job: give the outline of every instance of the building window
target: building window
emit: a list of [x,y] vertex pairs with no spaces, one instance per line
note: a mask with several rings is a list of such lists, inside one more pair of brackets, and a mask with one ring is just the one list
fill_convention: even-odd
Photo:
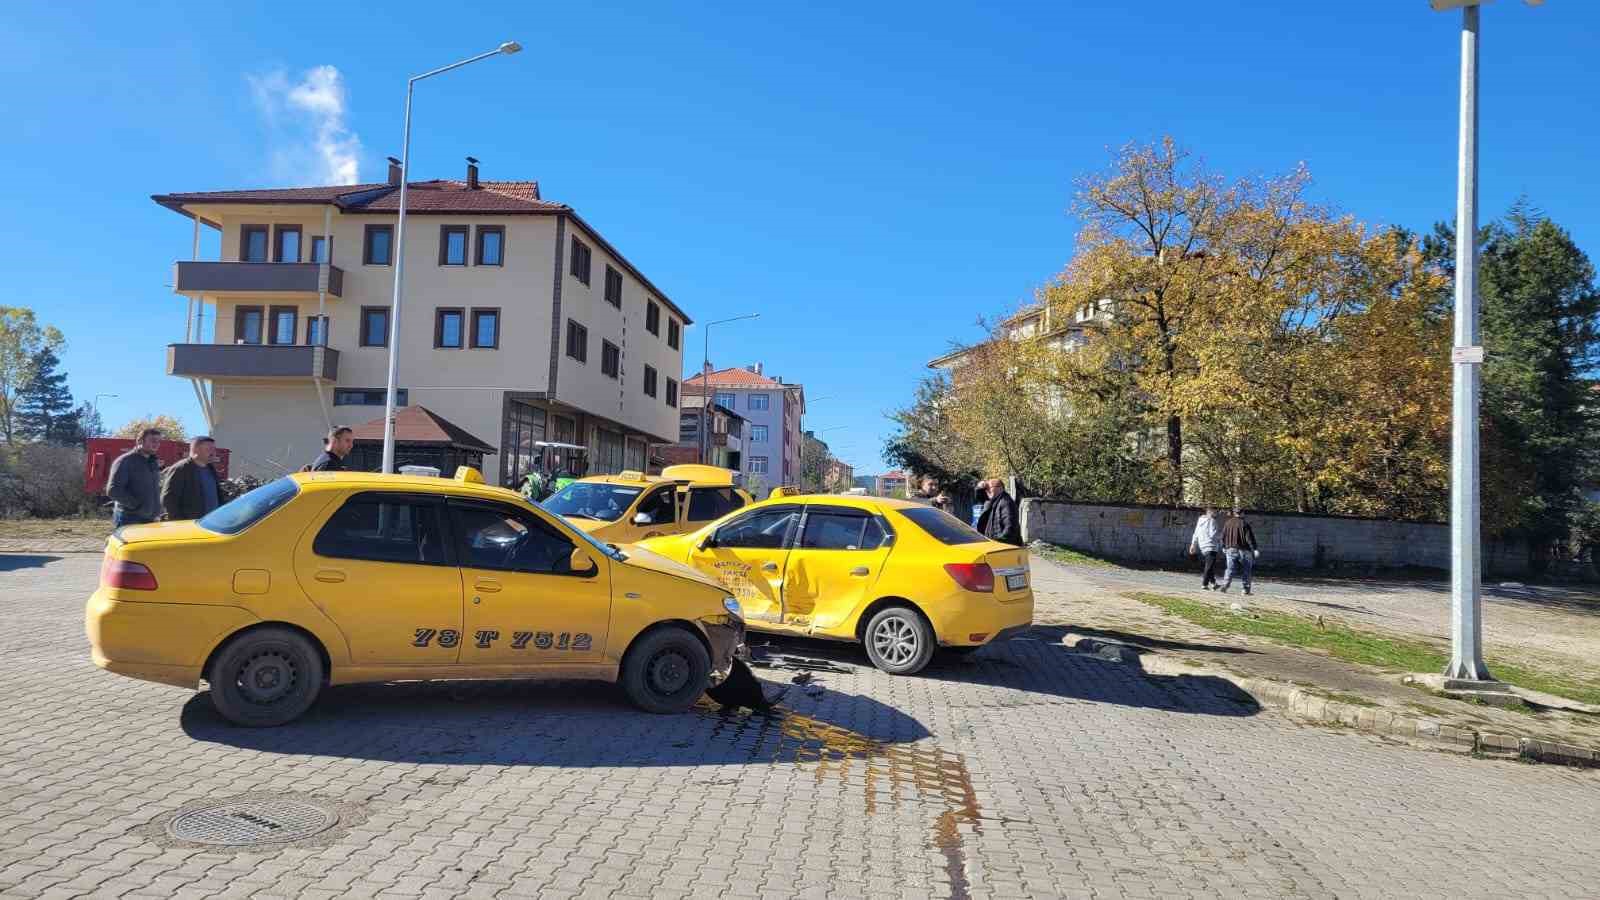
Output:
[[275,262],[299,263],[301,254],[302,230],[300,226],[280,226],[275,229],[273,257]]
[[465,225],[441,225],[440,229],[439,266],[465,266],[467,262],[467,250],[469,238],[469,227]]
[[503,266],[504,236],[504,228],[500,226],[479,226],[477,230],[476,265],[483,266]]
[[645,364],[643,372],[643,392],[645,395],[653,398],[657,396],[658,390],[658,374],[656,368]]
[[666,378],[666,392],[665,401],[667,406],[676,408],[678,405],[678,382],[671,378]]
[[571,257],[569,271],[573,276],[586,285],[590,284],[590,275],[591,253],[590,248],[574,237],[571,248]]
[[547,411],[520,401],[513,401],[509,403],[506,424],[506,454],[509,466],[508,476],[504,483],[513,486],[520,485],[524,475],[532,469],[535,461],[535,443],[546,440]]
[[[382,388],[373,389],[335,389],[333,404],[337,406],[346,405],[371,406],[387,406],[387,390]],[[408,406],[408,389],[398,388],[396,392],[396,406]]]
[[602,340],[602,358],[601,367],[602,373],[611,378],[618,378],[620,370],[620,348],[608,341]]
[[586,327],[569,318],[567,330],[566,355],[580,362],[587,362],[587,331]]
[[623,279],[621,273],[609,265],[606,265],[606,278],[604,292],[604,298],[607,302],[620,309],[622,304]]
[[263,342],[263,327],[264,309],[259,306],[242,306],[235,308],[235,315],[234,322],[235,326],[234,337],[235,343],[258,344]]
[[769,458],[765,456],[753,456],[750,460],[750,472],[753,474],[767,474],[769,470]]
[[311,252],[307,261],[314,263],[331,263],[331,258],[327,236],[321,235],[313,235],[310,246]]
[[441,308],[436,310],[436,317],[434,341],[434,347],[440,349],[460,349],[463,345],[463,332],[465,316],[464,310],[460,308]]
[[471,347],[475,349],[496,349],[498,345],[498,331],[499,309],[473,309],[472,314]]
[[269,228],[265,225],[242,225],[241,231],[239,260],[245,262],[266,262],[268,258],[269,236]]
[[389,327],[389,307],[362,307],[360,317],[360,347],[386,347],[388,343]]
[[768,426],[764,425],[752,425],[751,428],[750,438],[752,442],[763,443],[768,442]]
[[715,396],[715,402],[720,405],[730,410],[735,410],[736,395],[730,392],[718,392]]
[[306,321],[305,338],[307,345],[316,346],[326,346],[328,341],[328,316],[309,316]]
[[752,411],[764,411],[769,409],[769,395],[765,394],[751,394],[748,398],[748,408]]
[[372,225],[365,226],[363,260],[364,264],[371,265],[387,266],[392,264],[393,246],[393,225]]
[[270,330],[269,343],[277,345],[292,345],[296,343],[297,321],[297,311],[296,307],[274,306],[270,308]]
[[670,348],[674,349],[678,349],[680,345],[680,325],[676,320],[669,317],[668,322],[668,343]]

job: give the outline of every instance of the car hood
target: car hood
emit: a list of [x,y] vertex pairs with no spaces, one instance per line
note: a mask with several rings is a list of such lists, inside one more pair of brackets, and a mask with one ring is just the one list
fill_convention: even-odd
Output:
[[583,517],[570,517],[562,516],[563,520],[573,527],[586,533],[592,534],[601,528],[614,524],[613,522],[609,522]]
[[664,574],[675,576],[713,587],[726,593],[726,588],[716,580],[682,563],[670,559],[639,544],[627,544],[620,547],[627,556],[625,564]]

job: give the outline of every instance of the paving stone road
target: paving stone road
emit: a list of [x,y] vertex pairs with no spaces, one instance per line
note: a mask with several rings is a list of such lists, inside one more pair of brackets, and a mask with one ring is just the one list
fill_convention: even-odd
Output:
[[[332,689],[305,720],[279,729],[241,730],[219,722],[204,696],[105,674],[88,662],[81,607],[96,578],[98,556],[0,556],[0,687],[0,894],[7,897],[134,896],[593,897],[1582,896],[1600,884],[1600,773],[1462,758],[1294,724],[1207,679],[1148,678],[1116,664],[1069,654],[1052,628],[914,678],[890,678],[863,667],[859,654],[785,642],[783,651],[838,660],[849,671],[820,673],[820,697],[792,688],[774,718],[699,712],[664,718],[634,713],[606,685],[406,684]],[[338,805],[340,825],[305,842],[233,853],[172,842],[160,828],[175,811],[203,801],[262,794],[299,796]],[[785,683],[792,672],[772,668],[762,676]]]

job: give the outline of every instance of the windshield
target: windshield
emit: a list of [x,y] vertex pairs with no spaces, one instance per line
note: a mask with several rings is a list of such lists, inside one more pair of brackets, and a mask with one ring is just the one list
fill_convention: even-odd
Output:
[[600,482],[573,482],[541,503],[544,509],[562,516],[613,522],[621,518],[642,491],[642,487],[619,485]]
[[899,513],[912,522],[935,539],[947,545],[952,545],[985,542],[988,538],[948,513],[933,507],[900,508]]
[[243,531],[294,497],[298,492],[298,486],[291,478],[283,477],[256,488],[220,506],[197,521],[200,526],[214,532],[231,535]]

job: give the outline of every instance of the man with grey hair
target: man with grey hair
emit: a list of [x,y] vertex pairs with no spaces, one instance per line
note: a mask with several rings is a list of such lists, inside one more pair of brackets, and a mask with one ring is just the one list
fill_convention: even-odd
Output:
[[1016,503],[1006,491],[1002,478],[989,478],[983,485],[987,491],[988,501],[979,517],[977,530],[992,540],[1021,547],[1022,541]]

